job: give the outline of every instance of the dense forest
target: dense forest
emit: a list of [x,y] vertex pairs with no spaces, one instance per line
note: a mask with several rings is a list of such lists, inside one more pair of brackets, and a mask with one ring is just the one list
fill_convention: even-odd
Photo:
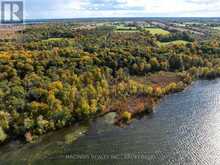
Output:
[[[106,112],[115,100],[123,100],[133,96],[137,97],[158,98],[169,93],[181,90],[194,79],[203,78],[211,79],[220,76],[220,43],[218,40],[206,41],[200,41],[193,37],[192,34],[185,32],[173,32],[166,36],[158,35],[153,35],[146,31],[140,29],[140,32],[126,33],[114,32],[114,27],[102,26],[91,29],[77,29],[74,24],[63,24],[28,25],[23,31],[17,32],[17,37],[12,40],[1,40],[0,45],[0,144],[13,138],[20,138],[30,141],[34,138],[47,132],[65,127],[79,121],[85,120],[103,112]],[[151,81],[150,77],[157,75],[166,79],[166,75],[171,75],[179,80],[163,84],[158,83]],[[188,41],[187,44],[158,45],[158,42],[171,42],[169,41],[182,40]],[[119,111],[123,120],[129,120],[133,114],[126,110]]]

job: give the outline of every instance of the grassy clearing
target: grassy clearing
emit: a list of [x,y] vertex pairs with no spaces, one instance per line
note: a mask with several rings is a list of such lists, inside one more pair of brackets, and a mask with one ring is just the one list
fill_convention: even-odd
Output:
[[131,76],[131,79],[139,83],[145,84],[147,85],[151,85],[156,86],[154,85],[159,85],[163,87],[169,84],[174,82],[176,83],[180,81],[180,77],[176,74],[178,73],[168,72],[160,71],[160,72],[152,74],[148,74],[148,75],[144,77],[142,76]]
[[45,40],[42,41],[50,41],[48,42],[53,41],[61,41],[66,38],[49,38]]
[[159,42],[158,40],[157,44],[160,46],[174,45],[183,45],[181,44],[186,45],[187,43],[191,43],[190,42],[182,40],[175,40],[177,41],[165,42]]
[[121,33],[119,32],[127,33],[131,33],[140,32],[137,30],[116,30],[115,32]]
[[62,42],[66,41],[70,42],[74,40],[71,38],[49,38],[41,41],[44,43],[45,41],[46,43],[49,42],[49,43],[54,42]]
[[156,35],[156,34],[161,35],[166,35],[170,34],[170,32],[162,29],[160,28],[145,28],[145,30],[150,32],[151,34]]
[[219,27],[215,27],[212,29],[216,30],[220,30],[220,26]]

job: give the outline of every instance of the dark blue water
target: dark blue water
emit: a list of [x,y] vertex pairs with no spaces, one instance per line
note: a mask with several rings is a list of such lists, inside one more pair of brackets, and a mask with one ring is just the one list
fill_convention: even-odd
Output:
[[77,141],[68,144],[60,143],[53,139],[48,138],[47,147],[40,145],[21,146],[17,151],[13,151],[9,150],[3,154],[0,148],[0,160],[7,159],[13,160],[18,158],[16,153],[24,153],[19,157],[37,164],[36,160],[43,159],[53,159],[49,161],[39,161],[43,164],[85,164],[91,165],[108,164],[121,165],[125,164],[150,165],[174,165],[178,164],[201,165],[220,165],[220,80],[213,81],[199,81],[195,83],[189,88],[182,92],[165,97],[157,107],[152,115],[146,116],[139,120],[134,120],[132,124],[125,128],[119,128],[110,124],[106,123],[104,119],[98,119],[89,124],[89,129],[85,136],[80,137]]

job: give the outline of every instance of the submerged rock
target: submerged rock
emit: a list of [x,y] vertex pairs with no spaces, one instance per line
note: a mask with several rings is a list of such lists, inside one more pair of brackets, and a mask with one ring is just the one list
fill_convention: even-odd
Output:
[[80,137],[84,135],[88,130],[88,127],[84,126],[81,126],[72,132],[65,135],[64,139],[66,144],[70,144],[74,142]]
[[108,124],[114,124],[115,123],[115,119],[117,115],[117,113],[113,112],[106,114],[103,118],[104,122]]

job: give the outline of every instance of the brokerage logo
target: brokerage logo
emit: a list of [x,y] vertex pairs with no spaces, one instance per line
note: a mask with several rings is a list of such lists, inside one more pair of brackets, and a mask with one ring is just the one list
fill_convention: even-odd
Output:
[[23,17],[23,1],[2,1],[1,4],[1,23],[4,24],[19,24],[24,22]]

